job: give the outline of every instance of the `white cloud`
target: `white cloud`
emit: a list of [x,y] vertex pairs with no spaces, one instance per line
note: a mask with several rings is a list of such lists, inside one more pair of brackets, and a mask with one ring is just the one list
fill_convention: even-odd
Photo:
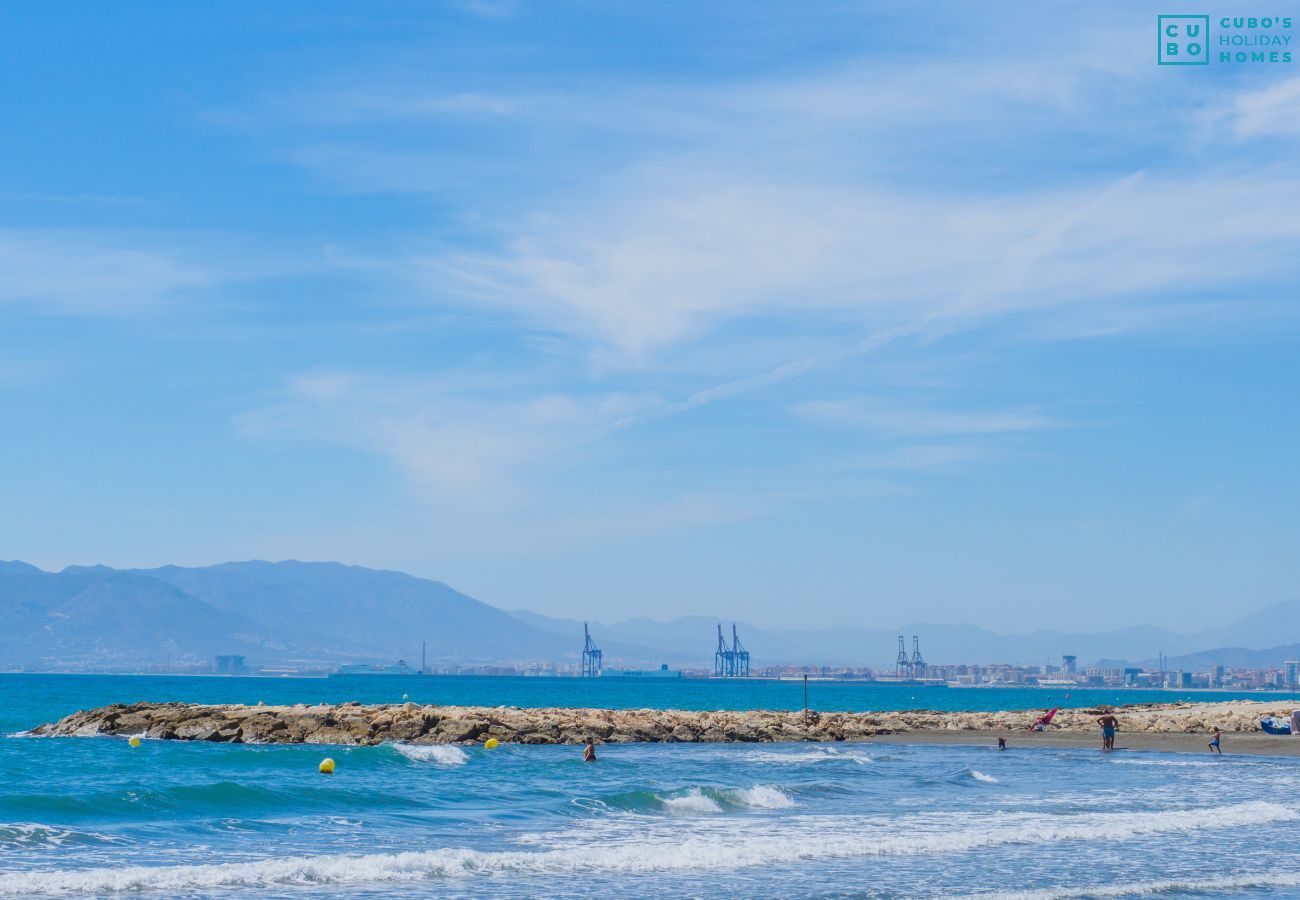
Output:
[[1027,411],[976,412],[892,407],[872,399],[858,398],[851,400],[821,400],[804,402],[796,405],[793,410],[803,418],[822,425],[863,428],[892,435],[925,436],[974,435],[1026,431],[1054,427],[1052,420],[1035,412]]
[[69,312],[112,315],[129,313],[152,307],[192,289],[208,287],[219,279],[213,268],[192,261],[180,252],[155,246],[143,238],[109,233],[76,231],[0,230],[0,302],[21,303],[44,312]]
[[[764,317],[804,317],[871,331],[901,325],[961,328],[996,314],[1092,304],[1091,333],[1170,316],[1133,313],[1152,297],[1293,270],[1294,215],[1300,182],[1254,166],[1150,170],[1148,152],[1153,132],[1189,139],[1204,127],[1205,111],[1237,103],[1239,131],[1275,127],[1295,102],[1297,80],[1241,96],[1218,83],[1172,82],[1150,62],[1150,26],[1112,9],[1073,29],[1068,47],[1051,46],[1034,55],[1045,20],[1015,16],[1011,25],[969,35],[945,56],[843,58],[788,73],[677,82],[568,80],[542,90],[492,73],[435,74],[422,67],[372,67],[312,92],[283,94],[272,105],[276,116],[331,126],[286,153],[309,170],[345,190],[448,193],[481,183],[485,200],[465,217],[479,251],[399,254],[383,263],[411,275],[432,302],[458,301],[591,341],[603,362],[637,366],[667,347],[700,338],[731,322]],[[480,156],[448,153],[447,133],[485,125],[515,138]],[[1006,56],[1007,28],[1017,29],[1018,55]],[[987,176],[1018,164],[1024,177]]]
[[929,320],[958,325],[1009,312],[1040,311],[1072,304],[1146,304],[1158,292],[1175,305],[1184,292],[1272,277],[1295,270],[1295,256],[1288,250],[1300,234],[1300,181],[1264,173],[1190,178],[1130,176],[1088,188],[981,195],[934,195],[881,188],[736,184],[698,179],[688,186],[667,181],[631,186],[612,201],[597,201],[519,226],[518,235],[499,253],[442,255],[416,259],[413,272],[435,296],[510,310],[544,326],[583,336],[635,359],[674,343],[699,337],[729,320],[760,316],[821,316],[869,329]]
[[1300,76],[1278,82],[1256,91],[1243,92],[1237,95],[1229,110],[1220,117],[1237,137],[1244,139],[1273,136],[1300,136]]
[[504,497],[519,486],[510,482],[524,473],[551,464],[557,456],[576,450],[633,416],[660,405],[654,395],[609,393],[585,397],[512,386],[504,382],[474,384],[463,379],[369,377],[345,372],[324,372],[295,377],[278,403],[243,416],[238,424],[246,435],[304,437],[358,448],[390,460],[400,472],[433,496]]

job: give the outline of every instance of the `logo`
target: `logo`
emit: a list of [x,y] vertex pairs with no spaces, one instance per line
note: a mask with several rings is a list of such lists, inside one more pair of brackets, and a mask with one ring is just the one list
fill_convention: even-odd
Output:
[[1223,16],[1215,19],[1216,35],[1211,37],[1211,15],[1158,15],[1158,64],[1164,66],[1209,66],[1212,60],[1220,64],[1292,64],[1294,57],[1292,46],[1293,17],[1259,16]]
[[1209,15],[1159,15],[1158,20],[1158,65],[1208,65],[1210,61],[1208,49],[1209,33]]

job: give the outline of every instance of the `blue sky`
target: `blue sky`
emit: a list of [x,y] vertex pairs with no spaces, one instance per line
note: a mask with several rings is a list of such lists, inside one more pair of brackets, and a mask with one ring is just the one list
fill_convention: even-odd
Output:
[[[1300,389],[1300,65],[1155,66],[1155,12],[1129,4],[820,4],[477,3],[227,3],[214,6],[14,5],[0,13],[0,404],[0,556],[39,563],[200,564],[243,558],[335,559],[436,577],[496,605],[593,619],[709,613],[770,625],[968,621],[1004,630],[1155,623],[1192,630],[1299,594]],[[1245,6],[1204,6],[1216,18]]]

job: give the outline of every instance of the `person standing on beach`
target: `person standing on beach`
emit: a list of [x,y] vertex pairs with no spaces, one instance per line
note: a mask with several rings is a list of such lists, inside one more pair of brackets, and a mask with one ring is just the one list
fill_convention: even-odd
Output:
[[1110,712],[1108,711],[1097,720],[1102,728],[1103,744],[1102,750],[1114,750],[1114,745],[1115,734],[1118,724],[1118,719]]
[[1218,753],[1218,755],[1222,755],[1221,744],[1221,731],[1216,727],[1212,739],[1208,745],[1212,753]]

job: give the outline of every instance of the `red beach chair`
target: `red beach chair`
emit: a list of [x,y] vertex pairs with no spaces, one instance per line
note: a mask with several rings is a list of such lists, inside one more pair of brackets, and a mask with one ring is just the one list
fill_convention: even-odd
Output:
[[1053,708],[1035,720],[1033,724],[1026,729],[1029,731],[1040,731],[1045,730],[1052,720],[1059,708]]

